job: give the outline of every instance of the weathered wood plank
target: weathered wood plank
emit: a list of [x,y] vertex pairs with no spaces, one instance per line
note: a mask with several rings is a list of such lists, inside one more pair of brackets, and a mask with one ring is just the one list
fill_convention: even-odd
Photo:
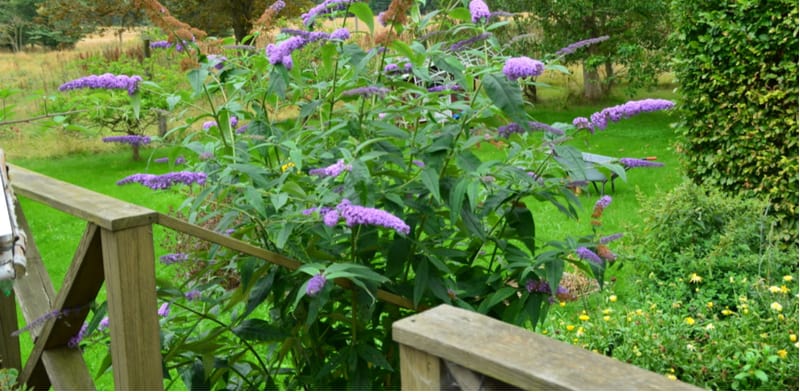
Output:
[[[164,214],[159,214],[158,219],[158,224],[176,231],[243,253],[292,270],[298,269],[303,263],[287,257],[252,245],[248,243],[207,229]],[[378,299],[408,309],[419,310],[412,301],[402,296],[378,289],[375,294]],[[349,281],[345,279],[336,279],[335,283],[343,287],[352,289],[354,285]]]
[[16,302],[14,293],[13,292],[6,297],[5,293],[0,292],[0,368],[12,368],[20,370],[22,365],[21,360],[20,346],[18,337],[11,334],[18,329],[18,323]]
[[[99,227],[89,222],[80,242],[61,289],[56,298],[53,307],[62,311],[61,317],[47,320],[44,325],[26,365],[25,374],[32,373],[36,367],[41,366],[40,361],[44,362],[49,379],[56,390],[71,389],[94,389],[94,383],[87,369],[79,350],[66,347],[69,340],[78,333],[103,282],[103,269]],[[81,360],[75,361],[76,356],[69,353],[70,350],[74,351]]]
[[155,211],[129,203],[58,180],[43,175],[14,165],[9,165],[9,176],[15,193],[43,203],[109,230],[119,230],[131,227],[149,224],[156,221],[158,215]]
[[400,344],[415,348],[526,390],[701,390],[695,386],[677,381],[672,381],[661,375],[588,351],[476,313],[446,305],[440,306],[393,323],[393,339]]
[[399,349],[401,380],[401,386],[402,390],[440,390],[441,382],[440,378],[441,366],[441,361],[438,357],[412,347],[401,344]]
[[115,388],[119,390],[163,390],[162,371],[157,306],[152,226],[147,225],[118,231],[101,230],[103,261],[107,295],[108,313],[110,324],[111,350]]

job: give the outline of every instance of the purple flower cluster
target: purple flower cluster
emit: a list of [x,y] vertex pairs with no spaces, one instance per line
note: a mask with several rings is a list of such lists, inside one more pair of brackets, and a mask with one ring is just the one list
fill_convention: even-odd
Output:
[[196,289],[194,289],[184,294],[185,298],[189,301],[193,301],[199,299],[201,295],[200,291]]
[[486,3],[482,0],[471,0],[469,4],[469,9],[471,16],[472,23],[487,22],[491,16],[491,13]]
[[154,49],[159,48],[163,49],[170,48],[172,45],[169,41],[165,40],[161,40],[159,41],[154,41],[150,43],[150,48]]
[[374,96],[383,97],[389,92],[389,88],[374,86],[366,86],[347,90],[342,92],[342,97],[358,96],[367,97]]
[[334,31],[329,35],[328,39],[333,40],[346,40],[350,38],[350,33],[348,29],[346,28],[341,28]]
[[[511,135],[516,133],[519,134],[524,133],[524,128],[517,123],[512,122],[506,125],[498,127],[498,135],[507,138]],[[530,129],[537,130],[546,131],[560,136],[565,134],[563,131],[550,125],[543,123],[535,121],[529,121],[528,124]]]
[[432,93],[436,92],[453,91],[463,91],[462,87],[456,84],[451,84],[447,85],[439,85],[428,88],[427,91]]
[[308,25],[318,16],[330,13],[339,10],[345,9],[348,5],[355,0],[325,0],[317,6],[311,8],[309,11],[301,15],[304,24]]
[[60,86],[58,90],[63,91],[85,88],[96,89],[123,89],[127,90],[129,95],[133,95],[137,92],[139,83],[143,79],[139,76],[115,75],[110,73],[106,73],[101,75],[92,75],[76,79],[65,83]]
[[135,174],[127,177],[117,182],[117,185],[124,185],[130,183],[138,183],[148,187],[154,190],[166,189],[177,183],[182,183],[187,185],[196,184],[201,185],[205,183],[207,176],[205,173],[199,172],[179,171],[181,172],[174,172],[161,175],[147,174]]
[[102,331],[109,328],[110,324],[110,321],[108,316],[105,316],[100,322],[98,326],[98,330],[101,331]]
[[129,144],[133,146],[139,146],[150,143],[152,139],[148,136],[138,135],[124,135],[122,136],[111,136],[102,138],[102,141],[108,143],[120,143]]
[[611,203],[612,202],[612,198],[608,195],[604,195],[599,199],[597,201],[594,208],[597,209],[605,210]]
[[188,260],[188,255],[184,253],[170,253],[160,257],[160,262],[166,265],[182,262]]
[[634,158],[622,158],[618,161],[627,168],[642,167],[661,167],[665,165],[660,162]]
[[423,168],[425,167],[425,163],[423,161],[417,160],[412,160],[412,163],[417,166],[421,168]]
[[291,56],[292,52],[301,48],[307,44],[307,40],[300,36],[294,36],[276,45],[274,44],[269,44],[266,48],[265,52],[271,64],[275,65],[280,64],[284,65],[287,69],[291,69],[293,65],[293,61]]
[[475,43],[482,41],[488,38],[493,34],[486,32],[481,34],[480,34],[464,40],[459,41],[455,43],[450,46],[450,51],[456,52],[466,48],[470,46]]
[[340,159],[334,164],[330,165],[326,167],[308,170],[310,175],[316,175],[322,177],[336,177],[344,171],[351,171],[353,166],[344,164],[344,160]]
[[544,64],[540,61],[523,56],[521,57],[509,58],[506,62],[502,70],[505,76],[510,80],[516,80],[520,78],[540,76],[544,71]]
[[406,62],[402,68],[397,64],[393,63],[387,64],[384,68],[384,72],[388,74],[407,73],[411,72],[413,67],[410,62]]
[[[218,125],[216,121],[212,120],[203,123],[202,128],[205,131],[209,130],[209,129]],[[229,123],[232,128],[235,128],[238,124],[238,118],[232,115],[229,119]]]
[[324,275],[320,273],[311,277],[308,282],[306,286],[306,294],[310,296],[314,296],[320,292],[321,292],[325,285],[327,281]]
[[616,233],[611,235],[603,237],[599,239],[599,243],[604,245],[616,240],[622,237],[624,235],[621,233]]
[[164,302],[159,308],[157,312],[157,314],[161,317],[166,317],[169,315],[170,307],[170,303],[168,302]]
[[69,348],[77,348],[84,337],[88,329],[88,324],[84,322],[84,323],[77,334],[71,338],[69,340],[67,344]]
[[609,39],[609,36],[605,36],[597,37],[575,42],[559,50],[554,54],[559,57],[568,55],[574,53],[576,50],[586,46],[592,45]]
[[284,8],[285,8],[286,4],[283,0],[277,0],[271,5],[269,7],[270,10],[277,14],[279,12]]
[[589,129],[591,133],[597,130],[606,130],[609,120],[616,122],[622,119],[630,117],[640,113],[671,109],[676,105],[673,101],[662,99],[644,99],[640,100],[631,101],[596,112],[590,116],[590,120],[583,117],[579,117],[573,120],[573,124],[579,129]]
[[555,293],[553,293],[550,286],[548,282],[543,280],[528,280],[525,286],[527,293],[536,293],[545,294],[549,296],[549,300],[551,303],[555,301],[555,298],[564,299],[564,300],[570,298],[570,294],[568,289],[560,285],[558,287]]
[[361,224],[379,226],[395,230],[396,232],[407,235],[410,231],[410,227],[401,219],[386,211],[374,208],[354,205],[347,199],[344,199],[334,208],[325,207],[317,209],[309,209],[302,212],[305,214],[310,214],[314,212],[318,212],[322,215],[324,224],[330,227],[334,226],[344,217],[346,225],[350,227]]
[[210,54],[206,56],[210,65],[211,64],[215,69],[219,70],[223,69],[224,65],[224,62],[228,60],[226,56]]
[[589,249],[585,247],[580,247],[576,250],[576,254],[582,259],[599,264],[603,265],[603,260],[596,253]]

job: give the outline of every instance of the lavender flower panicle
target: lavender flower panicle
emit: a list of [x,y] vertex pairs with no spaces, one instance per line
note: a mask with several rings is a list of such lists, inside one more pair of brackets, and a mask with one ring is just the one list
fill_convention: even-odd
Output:
[[352,171],[352,165],[345,165],[344,160],[340,159],[336,163],[323,168],[312,169],[308,171],[310,175],[316,175],[322,177],[336,177],[344,171]]
[[108,329],[110,325],[110,321],[108,316],[105,316],[100,322],[98,325],[98,330],[101,331]]
[[653,161],[634,158],[622,158],[618,161],[627,168],[642,167],[661,167],[665,165],[660,162]]
[[172,45],[169,41],[165,40],[161,40],[159,41],[155,41],[151,42],[149,46],[154,49],[158,48],[162,48],[167,49],[165,48],[170,48]]
[[606,35],[606,36],[597,37],[575,42],[557,51],[555,54],[558,57],[562,57],[573,53],[577,50],[583,47],[595,44],[609,39],[610,37]]
[[170,309],[170,303],[168,302],[164,302],[159,308],[157,312],[158,316],[162,317],[166,317],[169,315]]
[[139,146],[150,143],[152,139],[148,136],[140,135],[123,135],[119,136],[110,136],[102,138],[102,141],[108,143],[113,142],[118,143],[129,144],[133,146]]
[[368,97],[373,96],[383,97],[389,92],[389,88],[374,86],[366,86],[364,87],[356,88],[344,91],[341,93],[343,97],[356,96]]
[[412,163],[417,166],[421,168],[423,168],[425,167],[425,163],[423,161],[417,160],[412,160]]
[[347,199],[343,199],[336,208],[340,214],[345,220],[346,225],[350,227],[359,224],[366,224],[379,226],[387,228],[393,229],[399,233],[407,235],[410,233],[410,228],[403,220],[388,212],[379,209],[354,205]]
[[269,9],[272,10],[276,14],[286,7],[286,3],[282,0],[278,0],[273,3],[273,4],[269,6]]
[[354,0],[325,0],[317,6],[310,8],[309,11],[301,15],[303,22],[306,26],[310,25],[316,17],[330,13],[338,10],[342,10],[348,7]]
[[607,127],[609,119],[616,122],[622,119],[631,117],[639,113],[657,111],[670,109],[674,107],[675,102],[663,99],[644,99],[640,100],[631,101],[612,107],[606,108],[598,112],[593,113],[590,117],[591,125],[587,125],[584,118],[580,117],[573,120],[573,124],[580,123],[582,128],[605,130]]
[[166,189],[177,183],[182,183],[187,185],[196,184],[202,185],[206,182],[207,174],[200,172],[195,172],[182,171],[178,172],[174,172],[161,175],[145,174],[135,174],[127,177],[117,182],[117,185],[124,185],[130,183],[136,182],[155,190]]
[[450,46],[450,51],[456,52],[464,49],[476,43],[484,40],[488,38],[493,34],[487,32],[472,37],[467,39],[462,40],[455,43]]
[[325,285],[327,280],[323,274],[319,273],[310,278],[306,286],[306,294],[309,296],[314,296],[321,292]]
[[194,301],[200,298],[201,294],[200,290],[194,289],[184,294],[185,298],[189,301]]
[[623,233],[616,233],[608,236],[602,237],[597,241],[601,244],[607,244],[620,238],[623,236]]
[[202,124],[202,128],[205,132],[206,131],[213,127],[217,126],[217,122],[213,120],[209,120],[211,121],[207,121]]
[[276,45],[274,44],[270,44],[266,47],[265,51],[270,63],[274,65],[279,64],[283,65],[288,69],[292,69],[293,61],[291,57],[292,52],[301,48],[306,45],[309,41],[300,36],[294,36]]
[[611,203],[612,202],[612,198],[608,195],[604,195],[599,199],[597,201],[594,208],[597,209],[605,210]]
[[491,13],[486,3],[482,0],[471,0],[469,4],[469,9],[471,17],[471,21],[474,23],[484,22],[488,21],[491,16]]
[[456,84],[449,84],[447,85],[438,85],[431,87],[426,90],[429,92],[435,92],[456,91],[461,91],[463,90],[460,85]]
[[346,40],[350,38],[350,33],[348,29],[346,28],[341,28],[334,31],[329,35],[328,39],[333,40]]
[[[564,135],[564,131],[547,124],[535,121],[529,121],[528,123],[530,130],[538,130],[550,132],[550,133],[561,136]],[[506,125],[498,127],[498,135],[507,138],[511,135],[515,133],[521,134],[524,133],[524,129],[518,124],[513,122]]]
[[503,67],[502,71],[507,78],[512,81],[520,78],[540,76],[544,71],[544,64],[540,61],[522,56],[524,57],[517,57],[508,59]]
[[84,322],[78,333],[76,335],[69,339],[68,344],[67,342],[68,347],[73,348],[77,348],[84,337],[86,333],[88,328],[88,323]]
[[184,253],[170,253],[160,257],[160,262],[166,265],[168,265],[188,260],[188,255]]
[[168,163],[169,161],[169,157],[160,157],[162,158],[158,158],[154,159],[154,162],[157,163]]
[[604,261],[596,253],[589,249],[585,247],[580,247],[576,250],[576,254],[582,259],[602,265]]
[[96,89],[122,89],[127,90],[129,95],[134,95],[138,90],[139,83],[143,80],[138,74],[133,76],[121,75],[115,75],[110,73],[106,73],[101,75],[92,75],[80,78],[64,83],[59,87],[59,91],[64,91],[83,88]]

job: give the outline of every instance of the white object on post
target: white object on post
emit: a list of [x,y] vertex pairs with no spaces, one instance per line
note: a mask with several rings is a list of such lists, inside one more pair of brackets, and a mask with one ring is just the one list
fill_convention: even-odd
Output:
[[19,275],[24,275],[26,268],[25,248],[26,238],[25,234],[18,229],[15,211],[15,197],[8,178],[4,152],[0,149],[0,185],[2,189],[3,200],[0,203],[0,281],[14,279]]

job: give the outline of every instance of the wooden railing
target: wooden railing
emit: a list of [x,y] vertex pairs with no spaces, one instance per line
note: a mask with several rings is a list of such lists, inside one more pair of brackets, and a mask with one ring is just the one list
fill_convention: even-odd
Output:
[[393,323],[393,339],[400,344],[401,385],[403,390],[508,390],[512,389],[533,390],[701,390],[696,387],[581,348],[543,336],[480,314],[446,305],[436,307]]

